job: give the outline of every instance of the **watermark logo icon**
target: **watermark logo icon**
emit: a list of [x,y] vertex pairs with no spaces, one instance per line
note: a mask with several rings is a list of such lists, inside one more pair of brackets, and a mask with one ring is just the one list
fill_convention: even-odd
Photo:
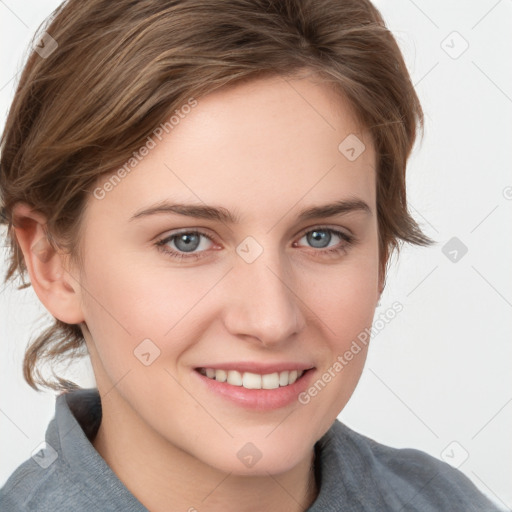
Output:
[[365,151],[366,147],[364,143],[354,134],[350,134],[339,144],[338,149],[350,162],[354,161]]
[[44,469],[48,468],[58,457],[58,454],[54,448],[50,444],[43,441],[32,451],[31,456],[34,461],[41,467]]
[[465,448],[461,444],[456,441],[452,441],[441,453],[441,459],[456,468],[458,468],[469,458],[469,454]]
[[459,58],[469,47],[468,41],[457,31],[452,31],[441,43],[441,47],[449,57],[455,60]]
[[248,441],[237,453],[237,457],[246,467],[251,468],[256,465],[257,462],[262,458],[262,454],[260,450],[252,443]]
[[50,36],[47,32],[44,32],[41,38],[34,44],[33,48],[41,57],[46,59],[58,46],[57,41]]
[[452,237],[442,248],[442,252],[448,259],[454,263],[458,263],[468,252],[468,248],[460,239],[456,237]]
[[52,256],[52,249],[46,237],[41,237],[31,248],[32,252],[38,259],[44,263],[48,262]]
[[247,263],[251,263],[255,261],[263,252],[263,248],[252,236],[248,236],[237,246],[236,251],[239,256]]
[[134,350],[134,354],[140,362],[146,366],[150,365],[160,356],[161,352],[158,347],[151,339],[147,338],[142,341]]

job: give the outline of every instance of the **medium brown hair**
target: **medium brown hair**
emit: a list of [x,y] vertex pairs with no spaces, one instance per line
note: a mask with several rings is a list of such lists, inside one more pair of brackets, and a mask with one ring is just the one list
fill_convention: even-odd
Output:
[[[423,246],[431,243],[407,211],[405,179],[406,163],[415,140],[417,127],[423,127],[423,113],[399,48],[377,9],[368,0],[68,0],[61,5],[33,38],[40,42],[43,29],[59,46],[47,54],[33,50],[28,57],[13,100],[1,140],[0,191],[3,206],[1,220],[8,225],[7,238],[11,251],[5,283],[17,275],[21,280],[20,289],[31,285],[25,282],[26,266],[14,232],[12,210],[16,202],[25,202],[47,219],[46,232],[52,245],[68,252],[73,261],[81,263],[81,216],[97,179],[124,164],[153,131],[191,98],[198,98],[223,87],[269,75],[293,76],[303,69],[311,71],[347,99],[358,119],[371,135],[377,158],[377,207],[381,272],[384,276],[389,256],[403,241]],[[35,390],[40,385],[55,389],[71,389],[78,386],[53,374],[57,381],[47,381],[37,368],[43,359],[52,362],[85,353],[81,327],[56,321],[28,346],[23,365],[25,379]],[[50,48],[47,35],[37,49]]]

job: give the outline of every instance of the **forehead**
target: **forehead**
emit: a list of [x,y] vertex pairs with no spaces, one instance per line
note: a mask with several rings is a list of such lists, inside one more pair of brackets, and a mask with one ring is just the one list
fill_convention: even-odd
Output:
[[[361,197],[371,205],[375,199],[375,154],[370,136],[358,123],[348,102],[327,86],[309,78],[269,77],[222,89],[197,100],[194,107],[175,111],[172,126],[151,135],[151,149],[105,197],[99,207],[115,214],[125,207],[135,209],[156,201],[171,198],[220,204],[230,209],[235,208],[242,218],[247,208],[275,208],[277,214],[280,205],[289,209],[294,203],[309,205],[319,201],[336,200],[349,195]],[[107,182],[112,175],[105,175],[99,184]]]

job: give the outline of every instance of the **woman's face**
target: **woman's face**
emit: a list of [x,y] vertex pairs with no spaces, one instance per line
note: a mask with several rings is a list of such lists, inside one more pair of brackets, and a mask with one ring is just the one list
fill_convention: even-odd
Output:
[[330,90],[307,79],[265,78],[214,93],[180,110],[164,131],[136,155],[121,180],[105,176],[97,183],[103,192],[89,198],[84,220],[84,262],[81,293],[86,338],[99,389],[123,430],[135,425],[142,440],[149,433],[209,465],[234,474],[280,473],[292,468],[311,454],[314,443],[325,433],[355,390],[366,356],[366,347],[351,348],[359,333],[371,325],[379,293],[379,264],[375,177],[375,154],[370,138],[359,129],[346,104]]

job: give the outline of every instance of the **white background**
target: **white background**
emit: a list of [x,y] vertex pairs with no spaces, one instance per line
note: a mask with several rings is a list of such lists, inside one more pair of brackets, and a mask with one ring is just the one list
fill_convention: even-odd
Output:
[[[366,368],[353,397],[340,417],[348,426],[387,445],[418,448],[438,458],[451,458],[455,463],[468,456],[459,468],[488,496],[503,507],[512,508],[512,388],[509,375],[512,358],[512,242],[511,234],[512,94],[511,0],[428,0],[380,0],[375,2],[400,44],[426,115],[425,138],[416,147],[407,172],[411,210],[425,232],[440,243],[430,248],[405,248],[389,273],[386,289],[375,318],[397,300],[405,307],[373,340]],[[22,379],[21,367],[24,348],[44,323],[45,313],[32,290],[18,291],[0,284],[0,485],[43,439],[46,427],[54,412],[54,393],[36,393]],[[0,6],[0,114],[2,127],[30,37],[46,16],[59,4],[59,0],[1,1]],[[454,263],[441,250],[450,238],[457,237],[469,251]],[[67,373],[85,387],[94,386],[89,364],[81,363]],[[6,264],[2,256],[0,270],[4,275]]]

